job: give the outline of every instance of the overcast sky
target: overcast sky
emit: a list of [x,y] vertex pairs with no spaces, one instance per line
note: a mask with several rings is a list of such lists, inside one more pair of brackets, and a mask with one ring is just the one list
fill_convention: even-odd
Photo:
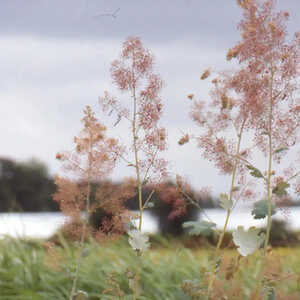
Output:
[[[224,191],[228,181],[219,176],[213,165],[201,159],[195,144],[178,147],[177,142],[183,132],[197,129],[188,117],[190,104],[185,96],[191,92],[202,98],[208,98],[209,84],[199,80],[202,71],[208,67],[212,67],[218,70],[229,69],[233,66],[225,60],[227,50],[239,40],[239,34],[236,27],[241,18],[241,13],[234,0],[172,0],[167,1],[147,0],[25,0],[2,0],[0,4],[0,93],[1,97],[0,116],[0,125],[1,139],[0,155],[14,159],[23,160],[36,157],[48,165],[51,174],[60,172],[60,165],[55,159],[55,155],[58,151],[70,149],[72,145],[72,138],[77,135],[81,127],[82,110],[87,105],[91,105],[101,117],[97,99],[106,90],[113,90],[109,73],[110,63],[118,57],[124,40],[129,36],[139,36],[145,46],[155,54],[155,67],[165,83],[162,95],[165,106],[165,112],[162,122],[168,129],[170,143],[168,157],[171,162],[171,174],[179,173],[188,178],[195,188],[211,185],[216,192]],[[288,30],[292,33],[299,29],[300,0],[278,0],[278,7],[288,10],[291,15]],[[128,170],[122,168],[117,170],[114,179],[128,174]],[[116,13],[114,17],[109,15]],[[119,135],[125,134],[119,131]]]

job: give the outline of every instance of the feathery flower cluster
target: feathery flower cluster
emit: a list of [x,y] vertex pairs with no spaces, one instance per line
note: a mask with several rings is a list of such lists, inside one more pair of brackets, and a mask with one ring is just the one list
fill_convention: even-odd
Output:
[[130,130],[133,136],[133,141],[129,148],[134,153],[136,147],[138,160],[134,163],[130,157],[126,158],[134,166],[140,165],[140,170],[145,177],[146,181],[152,179],[161,180],[167,173],[166,167],[166,162],[158,156],[160,151],[165,151],[167,147],[167,133],[165,128],[160,127],[158,123],[161,117],[163,106],[159,95],[163,85],[162,81],[159,75],[153,73],[153,56],[150,51],[144,48],[139,38],[133,37],[129,37],[124,43],[120,58],[112,63],[111,70],[111,75],[114,83],[119,90],[130,94],[130,102],[126,104],[117,100],[106,91],[104,97],[100,97],[100,103],[104,112],[115,112],[120,120],[127,119],[130,124]]
[[[102,208],[105,216],[111,216],[102,219],[105,224],[97,228],[103,233],[122,232],[115,227],[124,226],[123,219],[123,214],[125,211],[123,204],[124,200],[120,195],[116,196],[116,189],[111,188],[109,196],[109,201],[103,195],[108,188],[108,184],[104,183],[99,185],[100,181],[106,178],[112,171],[119,156],[123,152],[123,148],[119,146],[116,139],[106,137],[106,127],[99,122],[91,108],[88,105],[84,110],[84,116],[82,120],[83,128],[79,135],[74,138],[74,142],[75,146],[73,151],[58,153],[55,157],[62,162],[64,169],[71,177],[65,177],[55,176],[55,183],[57,186],[57,190],[54,196],[54,200],[59,203],[61,209],[64,214],[70,217],[64,227],[64,231],[76,239],[80,238],[84,234],[96,232],[93,228],[87,224],[85,229],[83,226],[82,212],[86,211],[88,219],[90,214],[100,208]],[[122,192],[128,191],[127,187],[121,186]],[[122,225],[116,224],[121,222]],[[92,185],[96,186],[96,190]],[[82,232],[86,229],[86,233]]]
[[184,135],[179,139],[178,143],[179,145],[183,145],[189,142],[189,136],[190,135],[186,134]]

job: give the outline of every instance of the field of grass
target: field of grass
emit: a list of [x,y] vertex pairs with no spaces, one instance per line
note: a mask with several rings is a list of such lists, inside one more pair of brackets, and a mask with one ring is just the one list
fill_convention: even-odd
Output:
[[[157,247],[148,251],[140,261],[124,240],[100,246],[97,242],[90,242],[86,244],[78,281],[79,289],[88,293],[90,299],[120,299],[124,300],[132,299],[129,283],[129,279],[137,266],[141,266],[140,273],[140,295],[137,299],[158,300],[164,300],[205,299],[200,297],[192,298],[184,293],[183,287],[193,292],[205,287],[210,260],[210,250],[204,249],[186,249],[178,243],[160,242],[165,246]],[[60,300],[67,299],[70,292],[77,248],[61,238],[61,244],[49,250],[42,241],[24,241],[7,238],[0,241],[0,299],[7,300],[13,299],[17,300]],[[216,299],[251,299],[251,294],[255,288],[261,261],[255,256],[240,259],[238,268],[232,263],[237,261],[237,250],[225,250],[214,290]],[[275,286],[277,299],[300,299],[300,248],[279,248],[272,250],[269,256],[269,262],[265,278],[269,286]]]

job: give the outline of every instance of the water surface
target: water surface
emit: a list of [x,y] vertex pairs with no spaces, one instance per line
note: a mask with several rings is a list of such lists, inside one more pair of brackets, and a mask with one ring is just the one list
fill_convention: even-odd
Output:
[[[66,220],[66,217],[59,213],[48,212],[46,213],[0,213],[0,236],[7,235],[15,237],[23,237],[46,238],[50,237]],[[251,214],[251,209],[238,209],[240,210],[233,211],[228,225],[228,229],[231,230],[235,229],[239,224],[247,228],[253,226],[257,226],[261,227],[266,225],[266,220],[254,220]],[[280,210],[272,217],[276,219],[285,220],[290,228],[296,230],[300,230],[300,207],[292,207],[282,211]],[[225,216],[226,212],[222,209],[207,209],[206,214],[212,221],[216,223],[218,228],[222,228],[225,220]],[[142,231],[153,233],[158,231],[157,223],[154,217],[147,212],[145,212],[143,220],[143,224]],[[202,214],[199,219],[205,219]]]

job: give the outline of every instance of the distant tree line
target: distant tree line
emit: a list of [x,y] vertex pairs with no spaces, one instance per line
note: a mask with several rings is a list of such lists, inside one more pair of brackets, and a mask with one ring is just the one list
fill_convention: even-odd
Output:
[[58,205],[51,199],[56,189],[53,180],[49,174],[46,166],[41,162],[35,159],[24,162],[17,162],[11,159],[1,158],[0,161],[0,212],[29,212],[52,211],[58,210]]
[[[13,160],[5,158],[0,158],[0,212],[34,212],[59,211],[59,206],[53,199],[53,195],[56,191],[56,187],[53,179],[50,175],[46,165],[38,160],[34,159],[24,162],[17,162]],[[156,219],[158,223],[160,233],[164,234],[179,235],[182,233],[182,223],[188,221],[197,219],[201,210],[188,202],[183,203],[183,197],[176,188],[176,184],[171,182],[165,182],[158,188],[152,196],[151,207],[149,211]],[[207,208],[216,207],[216,200],[211,198],[203,198],[190,188],[189,195],[203,208]],[[111,214],[110,212],[98,210],[96,214],[92,215],[91,223],[96,227],[100,224],[102,218]],[[128,199],[124,205],[129,209],[138,211],[137,196]],[[151,192],[147,187],[143,189],[144,199],[146,199]],[[113,189],[121,185],[121,183],[117,183],[109,182]],[[299,205],[299,201],[295,202],[292,200],[291,205]],[[101,185],[101,183],[93,183],[94,187]],[[182,209],[186,211],[182,215]],[[106,182],[106,188],[108,183]]]
[[[19,162],[5,158],[0,158],[0,212],[32,212],[55,211],[59,210],[58,204],[53,199],[53,195],[56,191],[56,187],[53,179],[49,173],[46,165],[38,160],[34,159],[24,162]],[[161,233],[177,235],[182,233],[182,229],[181,224],[188,220],[196,220],[199,215],[199,209],[190,204],[184,205],[182,196],[176,189],[176,185],[171,182],[164,182],[153,195],[151,203],[153,207],[149,209],[150,213],[156,218]],[[202,207],[214,207],[214,202],[210,199],[205,199],[201,200],[197,194],[191,190],[189,195],[197,200]],[[125,206],[133,211],[138,209],[137,199],[136,196],[125,201]],[[110,214],[110,212],[98,211],[98,216],[93,215],[91,220],[96,228],[102,217]],[[152,192],[146,188],[143,188],[144,200]],[[109,185],[116,188],[122,184],[110,182]],[[94,187],[101,185],[101,183],[93,183]],[[182,209],[186,211],[182,215]],[[108,183],[106,182],[106,188]]]

